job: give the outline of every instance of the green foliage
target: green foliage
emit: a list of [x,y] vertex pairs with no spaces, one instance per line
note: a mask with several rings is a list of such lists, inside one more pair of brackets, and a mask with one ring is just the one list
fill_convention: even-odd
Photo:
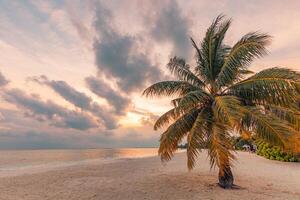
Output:
[[257,155],[259,155],[271,160],[276,160],[286,162],[300,162],[300,155],[293,154],[292,152],[287,152],[283,151],[280,147],[271,145],[267,143],[262,140],[258,140],[257,142],[256,140],[257,150]]

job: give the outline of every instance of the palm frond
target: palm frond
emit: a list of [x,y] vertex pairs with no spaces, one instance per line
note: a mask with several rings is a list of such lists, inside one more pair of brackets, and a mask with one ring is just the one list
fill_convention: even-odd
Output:
[[205,66],[205,62],[203,58],[201,49],[199,48],[193,38],[191,37],[190,39],[194,48],[195,48],[196,52],[195,56],[197,65],[195,69],[196,72],[198,77],[201,77],[201,81],[202,79],[204,83],[207,83],[208,81],[207,76],[205,74],[206,71]]
[[199,87],[203,87],[204,85],[204,83],[191,71],[190,70],[190,66],[187,64],[186,63],[184,59],[173,57],[173,59],[172,57],[167,65],[168,69],[172,72],[171,73],[176,75],[179,80],[186,81],[190,83],[195,86]]
[[[297,134],[297,131],[290,126],[290,124],[272,114],[263,112],[260,108],[256,107],[244,107],[243,112],[247,114],[249,116],[247,120],[249,121],[247,122],[244,121],[244,126],[245,124],[249,125],[248,129],[252,129],[257,135],[260,138],[274,145],[277,145],[282,147],[286,147],[288,146],[287,142],[288,138],[292,135]],[[246,118],[243,118],[243,120],[246,120]]]
[[247,75],[254,74],[254,72],[250,70],[245,69],[241,69],[237,72],[241,75]]
[[196,158],[201,150],[201,148],[203,148],[205,144],[205,137],[208,130],[207,125],[207,121],[208,121],[205,109],[203,109],[198,115],[198,116],[193,125],[187,137],[187,165],[189,170],[193,169],[195,165]]
[[232,127],[233,128],[237,126],[243,116],[243,112],[241,110],[242,106],[242,102],[237,98],[239,97],[231,96],[216,96],[212,107],[214,114],[215,118],[219,121]]
[[147,96],[145,97],[156,96],[169,96],[177,94],[178,95],[184,95],[190,92],[191,91],[198,90],[198,87],[195,86],[185,81],[161,81],[163,82],[159,82],[152,85],[143,91],[143,95]]
[[177,149],[179,144],[184,137],[192,127],[197,117],[198,113],[199,112],[195,111],[194,112],[186,114],[178,119],[171,125],[168,128],[161,136],[160,141],[160,146],[158,152],[161,157],[162,162],[163,161],[168,161],[172,158],[174,153]]
[[162,127],[167,124],[168,124],[172,121],[175,120],[181,116],[182,114],[176,107],[168,111],[162,115],[158,118],[154,125],[154,130],[156,130]]
[[231,19],[223,21],[225,15],[219,15],[213,22],[207,31],[206,35],[201,44],[201,50],[197,45],[193,38],[190,38],[193,46],[195,48],[196,52],[197,64],[196,71],[201,78],[204,79],[204,82],[208,83],[213,81],[220,70],[220,66],[222,66],[225,58],[229,51],[230,47],[223,44],[223,41],[225,37],[226,33],[229,28],[231,23]]
[[202,105],[211,101],[213,97],[208,93],[203,90],[197,89],[199,90],[192,91],[188,93],[184,96],[181,99],[178,106],[185,107],[198,107],[198,108],[202,106]]
[[300,73],[288,69],[282,68],[269,68],[258,73],[241,82],[237,83],[232,86],[228,88],[229,94],[234,95],[254,103],[266,104],[285,105],[289,105],[295,103],[299,95],[300,89]]
[[297,133],[299,134],[296,134],[292,135],[289,139],[289,146],[290,147],[286,148],[286,150],[296,154],[300,154],[300,132]]
[[214,59],[212,64],[213,68],[212,72],[213,74],[213,80],[215,80],[217,75],[218,75],[224,62],[224,61],[231,49],[232,48],[228,46],[223,44],[223,41],[225,37],[225,35],[231,24],[231,19],[228,19],[224,21],[218,26],[218,29],[215,35],[214,43]]
[[171,105],[175,107],[177,107],[179,104],[182,98],[183,97],[178,97],[180,98],[176,98],[172,100],[171,101]]
[[252,32],[247,34],[241,38],[241,40],[236,43],[232,48],[229,54],[226,58],[224,63],[217,77],[216,82],[219,88],[233,83],[235,79],[238,79],[239,71],[244,69],[256,58],[261,57],[267,53],[266,46],[270,41],[270,36],[266,34],[261,34],[256,32]]
[[208,29],[202,43],[201,44],[201,50],[202,56],[200,62],[202,63],[198,63],[198,65],[196,69],[199,74],[207,80],[207,82],[212,82],[214,79],[213,71],[214,73],[213,65],[216,57],[215,52],[216,46],[218,45],[216,42],[216,34],[218,31],[218,27],[224,17],[223,15],[219,15],[213,22],[209,28]]
[[210,134],[209,143],[208,154],[210,158],[210,161],[211,167],[218,166],[221,171],[224,171],[227,167],[232,165],[232,160],[236,159],[233,153],[234,150],[230,139],[231,138],[228,132],[227,131],[227,127],[223,124],[216,122],[215,121],[212,125],[211,136]]
[[203,90],[199,88],[200,89],[190,92],[184,96],[171,101],[174,105],[175,107],[164,114],[157,120],[154,126],[154,130],[156,130],[160,128],[181,116],[191,111],[196,109],[200,110],[205,104],[211,100],[212,96],[211,96]]
[[[230,26],[232,21],[231,19],[228,19],[224,21],[218,26],[218,29],[215,36],[216,47],[221,47],[227,31],[228,31],[228,30]],[[223,15],[222,19],[224,17]]]
[[183,106],[178,106],[168,111],[162,115],[158,118],[154,125],[154,130],[158,130],[158,129],[163,127],[164,126],[177,119],[185,114],[187,114],[192,111],[195,110],[193,107]]
[[282,120],[284,120],[291,124],[291,125],[295,130],[300,131],[300,112],[296,105],[294,106],[284,107],[277,105],[276,105],[269,104],[264,106],[266,109],[275,115]]
[[196,51],[196,55],[195,56],[196,58],[198,63],[201,64],[202,58],[202,54],[200,49],[197,45],[194,39],[191,37],[190,39],[192,43],[192,44]]

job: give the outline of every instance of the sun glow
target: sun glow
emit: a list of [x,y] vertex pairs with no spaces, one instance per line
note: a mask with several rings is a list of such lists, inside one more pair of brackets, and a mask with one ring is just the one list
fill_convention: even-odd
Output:
[[128,112],[120,121],[120,125],[127,127],[137,126],[141,126],[142,125],[141,122],[142,118],[143,120],[143,115],[131,112]]

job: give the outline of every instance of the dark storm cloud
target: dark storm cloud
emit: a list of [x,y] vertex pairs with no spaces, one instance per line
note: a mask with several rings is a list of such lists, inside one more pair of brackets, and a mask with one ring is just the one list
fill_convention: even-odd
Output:
[[150,80],[152,82],[160,79],[162,74],[159,69],[152,65],[146,54],[140,52],[138,48],[139,37],[122,34],[114,28],[112,23],[113,19],[111,12],[105,9],[99,4],[96,5],[96,16],[94,24],[96,32],[98,33],[100,37],[94,40],[94,48],[98,73],[106,76],[115,79],[119,88],[127,92],[135,91],[138,89],[144,88],[146,82]]
[[173,45],[173,50],[172,54],[182,57],[187,58],[190,56],[191,51],[191,47],[189,37],[190,37],[189,32],[189,21],[182,15],[180,10],[176,1],[171,1],[159,11],[154,22],[151,32],[152,35],[156,41],[161,42],[170,41]]
[[116,91],[102,80],[95,77],[87,77],[85,80],[88,87],[92,92],[96,94],[100,97],[105,98],[109,104],[113,106],[116,113],[119,114],[124,114],[131,102],[129,98],[122,95],[118,92]]
[[3,74],[0,72],[0,87],[3,86],[7,85],[9,81],[5,78]]
[[99,125],[95,119],[85,113],[76,111],[72,111],[64,108],[56,104],[51,101],[43,102],[45,101],[40,100],[38,96],[30,95],[25,94],[22,90],[15,89],[5,91],[3,96],[6,101],[10,102],[23,109],[28,114],[25,116],[29,116],[37,119],[41,121],[48,121],[50,125],[58,127],[71,128],[81,130],[85,130],[98,127]]
[[[58,81],[50,80],[45,76],[43,75],[39,77],[33,77],[29,79],[32,80],[42,85],[46,85],[52,89],[63,98],[69,102],[77,107],[82,109],[82,110],[91,112],[94,115],[100,118],[103,122],[104,126],[108,129],[113,129],[117,127],[117,120],[108,109],[96,103],[88,96],[85,93],[77,91],[77,90],[64,81]],[[77,124],[73,124],[74,127]]]

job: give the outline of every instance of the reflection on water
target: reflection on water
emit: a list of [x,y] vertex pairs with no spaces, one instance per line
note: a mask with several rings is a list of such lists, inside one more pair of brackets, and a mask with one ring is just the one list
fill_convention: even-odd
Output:
[[22,168],[34,167],[41,166],[47,166],[54,165],[52,166],[64,165],[68,165],[78,163],[83,163],[88,161],[99,160],[109,160],[121,158],[135,158],[153,156],[157,156],[157,148],[123,148],[121,149],[96,149],[74,150],[27,150],[5,151],[0,151],[0,171],[9,170],[14,170]]

